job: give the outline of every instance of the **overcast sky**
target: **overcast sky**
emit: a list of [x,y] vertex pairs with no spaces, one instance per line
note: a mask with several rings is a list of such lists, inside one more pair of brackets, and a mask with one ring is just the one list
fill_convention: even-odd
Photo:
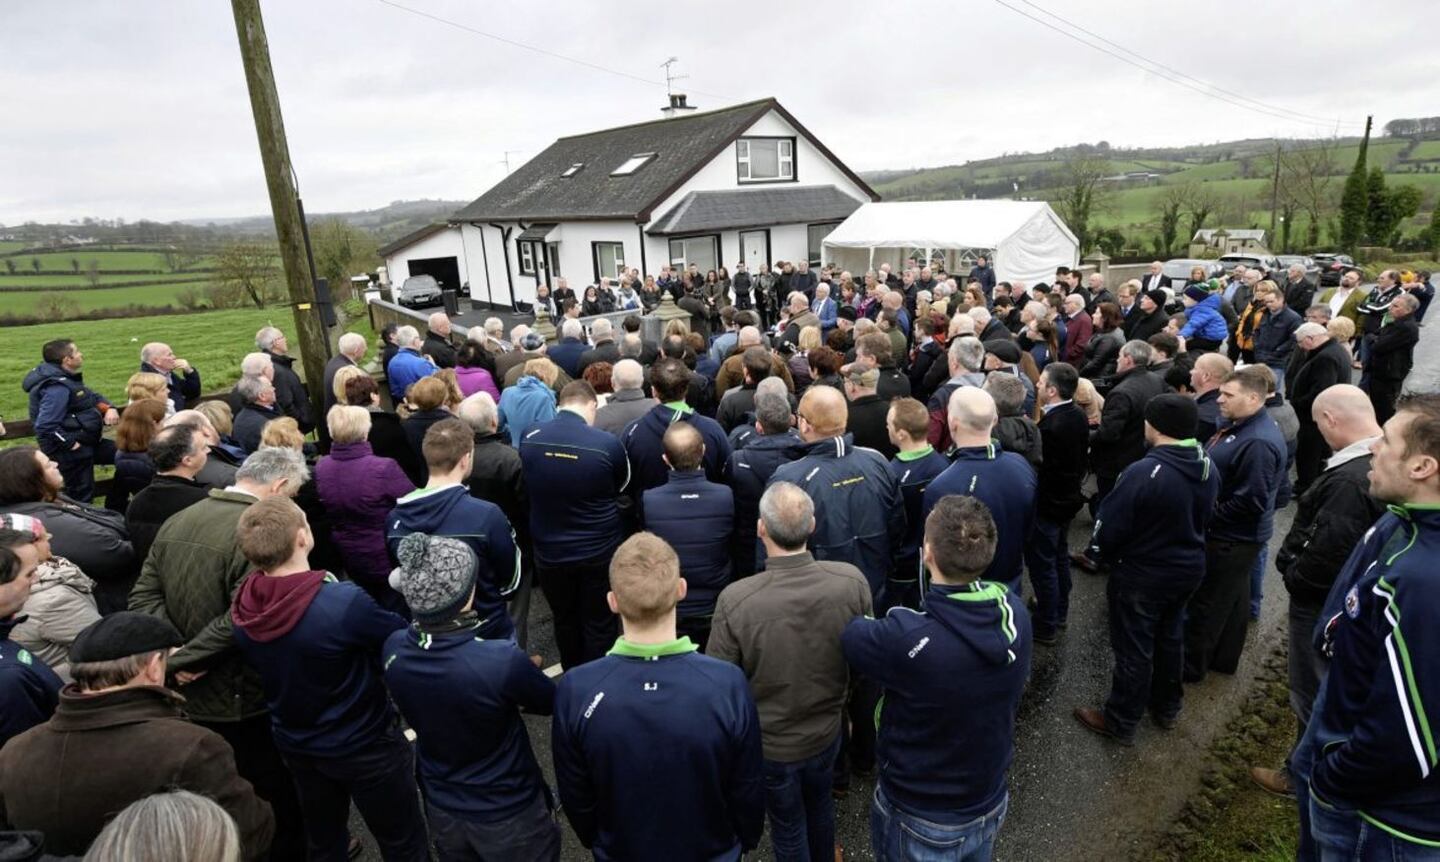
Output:
[[[661,62],[674,55],[692,103],[707,108],[773,95],[855,170],[928,166],[1104,139],[1115,145],[1173,145],[1269,135],[1304,136],[1357,133],[1367,111],[1378,120],[1439,114],[1440,56],[1429,42],[1440,27],[1440,4],[1432,0],[1313,0],[1304,4],[1219,0],[1204,4],[1162,4],[1141,0],[1003,0],[1037,19],[1055,13],[1136,54],[1282,111],[1284,119],[1217,101],[1079,44],[992,0],[693,1],[689,0],[395,0],[412,9],[651,81],[662,81]],[[263,214],[268,205],[230,7],[222,0],[4,0],[0,81],[5,121],[0,140],[0,223],[96,217],[171,219]],[[293,159],[309,212],[375,208],[398,198],[474,199],[503,175],[506,152],[515,166],[560,136],[658,117],[665,88],[515,47],[373,0],[264,0],[266,24]]]

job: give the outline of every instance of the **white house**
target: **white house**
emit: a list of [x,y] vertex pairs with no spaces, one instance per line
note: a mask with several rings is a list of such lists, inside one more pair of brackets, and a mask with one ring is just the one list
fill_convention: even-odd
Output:
[[703,271],[745,260],[753,273],[761,262],[808,260],[818,266],[824,237],[863,203],[880,197],[773,98],[714,111],[684,115],[562,138],[451,217],[449,224],[425,228],[380,249],[391,281],[398,283],[410,274],[432,274],[446,286],[469,283],[471,300],[499,307],[532,301],[538,284],[564,277],[576,289],[630,267],[656,275],[663,264],[696,265]]

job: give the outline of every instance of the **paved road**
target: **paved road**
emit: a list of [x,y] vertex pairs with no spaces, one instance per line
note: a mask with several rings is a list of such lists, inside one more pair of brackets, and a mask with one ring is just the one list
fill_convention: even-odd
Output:
[[[1121,748],[1082,729],[1070,715],[1075,705],[1099,705],[1108,690],[1111,659],[1107,633],[1103,578],[1076,572],[1068,630],[1054,648],[1036,647],[1031,680],[1021,708],[1011,780],[1011,805],[995,852],[998,860],[1079,860],[1124,858],[1151,845],[1173,822],[1186,800],[1197,790],[1206,750],[1239,709],[1265,656],[1285,638],[1285,593],[1272,559],[1279,539],[1272,542],[1261,619],[1252,625],[1241,668],[1234,677],[1214,675],[1201,684],[1187,687],[1185,706],[1176,729],[1165,733],[1143,722],[1134,748]],[[848,798],[837,804],[838,837],[849,860],[869,860],[868,801],[874,785],[856,778]],[[1407,390],[1440,391],[1440,325],[1424,327]],[[531,651],[556,660],[549,608],[537,590],[531,616]],[[548,719],[531,718],[528,725],[537,756],[552,782]],[[564,860],[589,858],[567,828]],[[1082,517],[1071,531],[1071,547],[1079,547],[1088,537],[1089,524]],[[1293,518],[1294,506],[1276,514],[1276,537],[1283,537]],[[771,859],[767,839],[753,858]],[[355,817],[354,832],[364,835],[363,825]],[[379,859],[371,845],[365,859]]]

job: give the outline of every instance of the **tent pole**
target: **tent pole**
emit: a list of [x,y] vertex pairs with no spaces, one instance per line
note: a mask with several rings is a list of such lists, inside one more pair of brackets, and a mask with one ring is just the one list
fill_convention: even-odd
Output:
[[872,245],[868,250],[868,259],[867,270],[873,270],[874,266],[873,262],[874,258],[875,249]]

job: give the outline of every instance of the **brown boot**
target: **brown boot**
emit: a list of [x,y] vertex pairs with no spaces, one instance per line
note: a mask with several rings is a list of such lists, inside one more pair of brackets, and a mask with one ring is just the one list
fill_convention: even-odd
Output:
[[1111,739],[1125,746],[1132,746],[1134,742],[1133,737],[1123,737],[1108,727],[1103,712],[1097,709],[1089,707],[1076,707],[1073,712],[1074,717],[1084,726],[1093,732]]
[[1295,793],[1293,782],[1288,770],[1259,767],[1251,767],[1248,772],[1253,783],[1270,794],[1285,798],[1294,799]]

